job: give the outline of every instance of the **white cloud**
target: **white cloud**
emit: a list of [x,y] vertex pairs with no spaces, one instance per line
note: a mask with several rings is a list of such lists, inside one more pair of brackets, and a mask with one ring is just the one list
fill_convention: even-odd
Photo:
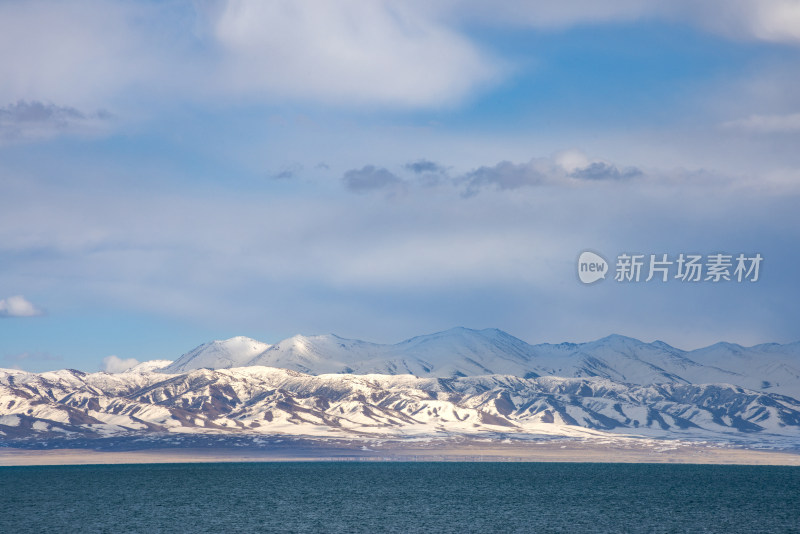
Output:
[[216,36],[228,53],[225,82],[246,93],[264,92],[285,96],[317,99],[325,101],[366,102],[407,106],[451,105],[470,93],[478,85],[498,76],[497,60],[492,61],[475,46],[448,26],[432,17],[429,11],[401,3],[382,0],[280,0],[269,2],[250,0],[228,0],[216,23]]
[[792,0],[729,0],[689,1],[630,0],[545,2],[454,0],[439,2],[372,0],[272,0],[220,0],[208,3],[173,2],[165,3],[85,0],[74,2],[34,0],[0,3],[0,49],[7,51],[0,59],[0,105],[24,99],[84,110],[106,108],[118,113],[127,106],[150,110],[148,100],[224,100],[243,97],[260,102],[290,98],[334,104],[400,107],[452,107],[486,86],[501,82],[511,72],[510,66],[491,54],[462,28],[482,26],[556,28],[642,19],[660,19],[689,24],[733,38],[800,44],[800,4]]
[[516,189],[523,187],[549,185],[573,186],[581,182],[618,181],[641,177],[645,174],[636,167],[619,167],[613,163],[600,159],[591,159],[584,153],[574,148],[556,153],[550,158],[533,158],[527,163],[520,164],[504,161],[492,166],[482,166],[454,180],[458,183],[466,183],[465,196],[475,195],[480,189],[491,186],[499,190]]
[[36,101],[29,101],[21,100],[15,103],[0,108],[0,141],[6,139],[14,141],[46,138],[67,132],[89,133],[102,130],[110,116],[107,112],[101,110],[93,113],[85,113],[75,108]]
[[404,189],[404,183],[401,179],[391,172],[384,168],[377,168],[371,165],[368,165],[360,169],[353,169],[344,173],[343,180],[346,188],[351,191],[357,193],[363,193],[381,190],[393,190],[396,192]]
[[0,104],[27,99],[86,109],[140,104],[149,98],[214,99],[245,95],[257,101],[288,97],[333,103],[421,107],[454,105],[484,83],[493,83],[501,74],[501,62],[486,53],[428,8],[385,0],[344,0],[337,2],[318,0],[273,1],[227,0],[204,4],[105,2],[90,0],[66,3],[47,0],[0,3],[0,49],[7,51],[0,60]]
[[154,19],[155,9],[138,6],[129,3],[88,0],[79,2],[63,2],[43,0],[0,3],[0,49],[4,50],[0,63],[0,101],[16,101],[22,99],[57,102],[63,104],[81,107],[96,105],[96,101],[110,101],[137,83],[152,81],[154,64],[160,59],[157,48],[149,42],[155,40],[142,29],[146,24],[137,24],[137,20]]
[[589,160],[586,154],[579,150],[575,149],[568,149],[557,152],[553,156],[554,163],[564,169],[568,174],[587,167],[593,162]]
[[768,41],[800,44],[800,4],[795,0],[718,0],[711,2],[697,2],[686,0],[677,6],[676,11],[683,14],[698,25],[735,37],[746,37]]
[[800,113],[793,114],[753,115],[746,118],[730,121],[723,124],[725,128],[740,130],[757,133],[781,133],[800,132]]
[[30,317],[43,315],[43,311],[38,308],[30,302],[23,296],[18,295],[0,300],[0,318],[5,317]]
[[[796,317],[793,301],[785,297],[793,279],[778,273],[781,252],[797,242],[797,226],[792,224],[797,196],[719,187],[692,176],[662,183],[664,171],[649,171],[646,177],[628,182],[569,179],[569,174],[602,160],[573,151],[537,161],[545,172],[555,169],[567,184],[503,189],[500,183],[487,183],[478,196],[460,198],[461,187],[409,188],[408,194],[390,201],[348,194],[339,182],[321,192],[307,183],[291,194],[277,196],[261,190],[227,192],[203,187],[177,192],[118,181],[99,190],[92,180],[72,179],[69,192],[32,179],[24,181],[25,195],[0,181],[0,245],[8,264],[3,281],[21,288],[33,278],[47,291],[51,306],[71,306],[95,315],[95,310],[124,310],[224,329],[271,329],[281,333],[365,331],[400,339],[402,327],[411,333],[432,327],[433,321],[506,326],[522,331],[541,320],[541,333],[560,320],[567,326],[552,335],[562,340],[574,335],[567,324],[594,324],[587,316],[607,317],[603,306],[583,310],[584,291],[565,304],[561,299],[575,291],[573,265],[576,252],[589,247],[608,253],[630,248],[646,252],[729,249],[762,252],[776,268],[774,284],[757,287],[764,299],[775,299],[769,314]],[[613,323],[637,325],[642,312],[632,308],[609,316],[594,332],[614,331]],[[734,330],[743,323],[725,322],[725,302],[718,303],[715,327]],[[637,306],[653,302],[644,285]],[[773,328],[791,332],[789,319]],[[722,339],[729,337],[717,329],[711,337]],[[744,288],[726,285],[730,295]],[[750,304],[733,311],[744,316]],[[678,293],[671,302],[685,307]],[[705,293],[688,293],[693,299]]]
[[102,370],[108,373],[118,373],[123,372],[140,363],[139,361],[133,358],[122,359],[115,355],[111,355],[104,358],[103,361]]

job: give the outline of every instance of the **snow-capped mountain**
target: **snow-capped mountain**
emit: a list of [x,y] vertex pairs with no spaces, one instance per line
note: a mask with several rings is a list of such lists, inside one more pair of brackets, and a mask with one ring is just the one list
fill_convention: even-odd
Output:
[[124,372],[147,372],[158,371],[163,369],[172,364],[173,364],[173,360],[151,360],[139,363],[125,370]]
[[[719,344],[691,351],[684,351],[659,341],[648,343],[622,336],[613,335],[593,342],[579,344],[537,345],[533,347],[536,355],[534,359],[545,375],[570,376],[599,376],[621,382],[645,385],[662,383],[695,384],[724,383],[760,391],[778,393],[800,398],[800,343],[761,345],[748,348],[733,344]],[[735,352],[739,356],[731,358],[731,352]]]
[[262,365],[295,370],[315,375],[327,373],[374,374],[408,374],[437,377],[468,376],[499,373],[524,375],[525,369],[529,367],[530,345],[499,330],[491,329],[478,331],[465,328],[454,328],[444,332],[416,337],[393,345],[384,345],[342,338],[332,334],[315,336],[295,336],[276,344],[250,361],[247,365]]
[[531,360],[531,346],[524,342],[498,329],[475,330],[464,328],[454,328],[443,332],[415,337],[392,346],[387,351],[395,373],[402,372],[423,376],[447,377],[456,376],[470,376],[490,374],[510,374],[521,376],[528,374]]
[[360,369],[356,370],[352,365],[358,366],[359,362],[372,359],[382,354],[387,346],[356,340],[347,339],[331,334],[325,335],[309,336],[297,335],[277,343],[251,359],[246,364],[250,366],[265,366],[289,369],[311,374],[338,373],[360,373]]
[[531,345],[499,330],[457,328],[388,345],[345,339],[334,335],[296,336],[271,345],[243,337],[205,343],[174,361],[145,362],[118,374],[65,370],[42,373],[0,369],[0,443],[61,438],[185,434],[285,435],[327,437],[512,434],[523,436],[577,436],[602,439],[615,435],[744,440],[756,445],[781,440],[796,448],[800,443],[800,343],[746,347],[724,343],[686,352],[659,341],[648,343],[615,334],[593,342]]
[[624,336],[612,335],[593,342],[531,345],[498,329],[474,330],[460,327],[433,334],[420,336],[395,344],[379,344],[343,338],[332,334],[313,336],[297,335],[271,346],[243,337],[207,343],[182,356],[162,371],[172,373],[205,368],[220,369],[242,366],[270,366],[316,375],[328,373],[351,374],[411,374],[416,376],[444,378],[496,374],[504,374],[527,378],[545,376],[606,378],[619,382],[643,385],[664,383],[685,384],[727,383],[759,391],[778,393],[800,398],[800,343],[784,345],[768,344],[747,348],[732,344],[721,343],[693,351],[684,351],[659,341],[648,343]]
[[259,354],[269,349],[270,345],[243,336],[239,336],[224,340],[216,340],[201,345],[180,357],[175,361],[163,368],[165,372],[173,373],[204,368],[223,369],[248,365],[251,360]]
[[88,374],[69,370],[38,374],[15,371],[0,371],[0,436],[4,441],[39,440],[57,437],[94,437],[160,434],[240,434],[333,437],[387,437],[515,434],[519,436],[567,436],[605,439],[613,435],[744,440],[754,443],[781,440],[796,444],[800,436],[800,401],[789,397],[752,391],[729,385],[692,385],[672,384],[633,386],[601,378],[522,378],[505,375],[447,378],[421,378],[408,375],[309,375],[282,369],[253,366],[223,370],[199,370],[173,375],[149,372],[103,373]]

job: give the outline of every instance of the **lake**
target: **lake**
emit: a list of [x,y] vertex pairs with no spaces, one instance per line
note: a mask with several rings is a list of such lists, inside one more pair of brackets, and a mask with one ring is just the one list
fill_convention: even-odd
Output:
[[743,532],[800,532],[800,467],[636,464],[427,462],[273,462],[265,463],[165,464],[88,466],[0,467],[0,533],[48,532],[140,532],[149,533],[246,532],[329,533],[422,532],[460,533],[465,532]]

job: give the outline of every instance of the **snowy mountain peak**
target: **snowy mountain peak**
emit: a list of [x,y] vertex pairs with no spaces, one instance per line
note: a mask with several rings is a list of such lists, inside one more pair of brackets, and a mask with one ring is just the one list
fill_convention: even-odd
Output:
[[205,368],[219,369],[237,367],[245,365],[257,355],[269,349],[271,345],[243,336],[239,336],[224,340],[216,340],[199,346],[183,355],[170,365],[162,369],[162,372],[171,373],[179,373],[194,369]]
[[725,342],[720,342],[706,348],[715,351],[726,351],[730,354],[741,354],[745,348],[741,345],[733,343]]
[[202,368],[221,369],[248,366],[261,366],[291,370],[311,375],[334,374],[358,374],[413,375],[421,377],[441,378],[488,375],[508,375],[525,378],[552,376],[573,377],[599,377],[630,384],[652,384],[727,383],[758,390],[795,395],[800,391],[800,344],[779,345],[767,344],[749,348],[730,343],[721,343],[693,351],[683,351],[660,341],[646,343],[631,337],[615,334],[591,342],[531,345],[501,330],[492,328],[480,330],[457,327],[443,331],[414,337],[395,344],[380,344],[345,338],[333,334],[313,335],[296,335],[271,345],[240,336],[222,341],[214,341],[197,347],[160,371],[174,374]]
[[411,343],[432,340],[445,340],[449,339],[453,340],[462,339],[489,339],[494,337],[503,336],[513,337],[508,334],[496,328],[490,328],[479,330],[458,326],[442,331],[413,337],[397,344]]
[[393,345],[394,348],[411,347],[437,347],[437,350],[452,350],[459,351],[464,349],[477,350],[491,346],[505,345],[509,344],[518,346],[526,350],[530,349],[530,345],[519,339],[498,329],[488,329],[478,330],[460,327],[430,334],[417,336]]
[[130,368],[125,370],[125,372],[143,373],[150,372],[163,369],[174,362],[171,360],[151,360],[142,362]]
[[335,348],[346,348],[359,345],[374,345],[369,343],[358,340],[347,339],[332,334],[312,335],[314,336],[296,335],[291,337],[277,343],[270,348],[273,352],[289,350],[298,352],[303,354],[310,355]]
[[592,345],[600,345],[612,347],[635,347],[647,344],[638,339],[618,334],[612,334],[590,343],[587,344]]
[[288,370],[256,366],[217,370],[201,369],[174,375],[151,373],[90,374],[66,370],[48,373],[0,372],[0,430],[4,445],[29,447],[47,440],[59,445],[66,439],[80,441],[112,438],[122,446],[133,441],[174,446],[176,436],[196,436],[218,445],[229,435],[239,447],[242,437],[277,436],[360,439],[368,436],[380,439],[476,436],[483,441],[513,433],[515,437],[540,439],[543,435],[608,440],[615,436],[664,437],[750,443],[759,448],[784,443],[796,450],[800,427],[800,402],[795,398],[723,384],[679,384],[637,385],[596,377],[559,377],[521,378],[503,374],[437,379],[398,375],[306,375]]
[[651,345],[658,348],[671,352],[682,353],[680,352],[685,352],[664,342],[660,340],[657,340],[653,342],[652,341]]
[[[343,338],[332,334],[313,336],[297,335],[277,343],[251,360],[248,364],[285,368],[311,374],[338,373],[358,373],[409,374],[440,377],[517,372],[532,353],[530,345],[498,329],[475,330],[462,327],[458,327],[441,332],[415,337],[393,345],[381,344]],[[509,365],[509,361],[514,361],[516,365]]]
[[347,362],[356,359],[367,359],[381,353],[383,345],[344,338],[331,334],[310,336],[297,335],[279,342],[252,358],[247,364],[296,370],[301,372],[314,374],[352,372]]

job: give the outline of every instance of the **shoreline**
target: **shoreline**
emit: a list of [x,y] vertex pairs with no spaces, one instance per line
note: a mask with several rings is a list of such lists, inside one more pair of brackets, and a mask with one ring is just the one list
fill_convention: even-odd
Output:
[[666,446],[662,443],[619,446],[570,442],[550,443],[431,443],[427,444],[390,442],[377,444],[365,442],[360,448],[333,446],[326,444],[276,448],[159,448],[118,451],[99,451],[87,449],[56,449],[40,450],[9,448],[0,448],[0,467],[25,466],[92,465],[231,462],[372,461],[524,462],[611,463],[658,463],[683,464],[800,466],[800,451],[758,450],[704,446],[685,444]]

